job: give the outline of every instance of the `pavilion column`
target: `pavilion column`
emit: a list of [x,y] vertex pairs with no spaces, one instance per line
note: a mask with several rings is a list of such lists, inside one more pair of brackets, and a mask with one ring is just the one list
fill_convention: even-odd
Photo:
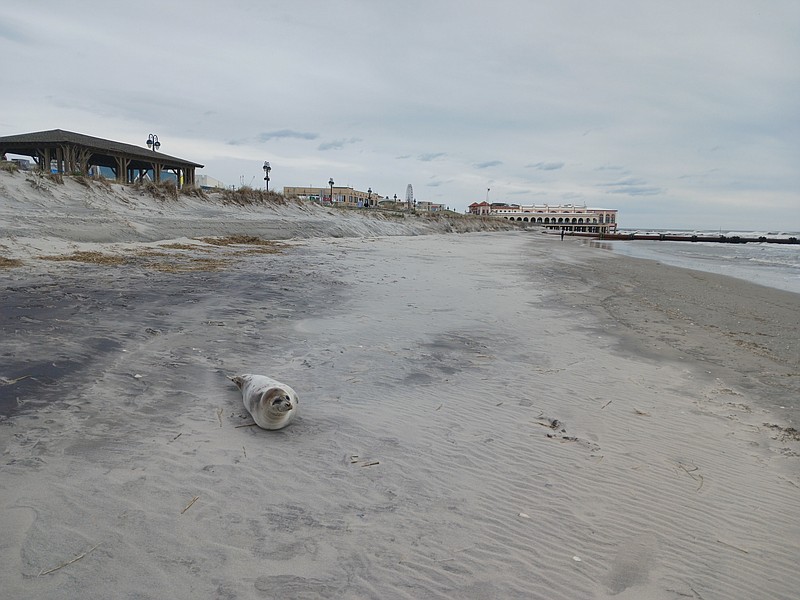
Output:
[[38,166],[41,172],[46,174],[50,172],[50,156],[51,158],[50,148],[44,148],[37,151],[37,155],[36,160]]
[[62,151],[64,166],[62,173],[67,174],[71,174],[74,170],[74,164],[73,151],[72,147],[68,145],[62,146]]
[[87,148],[81,148],[80,150],[76,149],[76,166],[80,173],[85,176],[88,175],[89,169],[89,162],[92,155],[92,151]]
[[77,154],[77,149],[71,145],[62,145],[61,148],[63,160],[63,168],[60,172],[67,174],[72,174],[79,171],[78,159]]
[[130,160],[123,157],[116,157],[116,162],[117,166],[116,173],[116,181],[123,183],[130,183],[129,168]]

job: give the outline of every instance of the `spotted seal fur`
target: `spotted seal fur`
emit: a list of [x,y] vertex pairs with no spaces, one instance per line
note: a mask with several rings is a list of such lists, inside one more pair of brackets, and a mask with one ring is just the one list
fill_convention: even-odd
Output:
[[241,391],[244,405],[259,427],[269,430],[276,430],[287,426],[295,417],[298,411],[299,400],[296,392],[289,386],[266,376],[251,374],[244,374],[229,377]]

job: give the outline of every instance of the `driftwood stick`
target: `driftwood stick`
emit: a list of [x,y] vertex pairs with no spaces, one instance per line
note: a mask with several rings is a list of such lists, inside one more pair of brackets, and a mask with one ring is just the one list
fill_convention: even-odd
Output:
[[44,570],[39,573],[39,577],[43,576],[61,569],[80,560],[86,556],[90,553],[100,545],[99,543],[94,546],[88,550],[68,561],[48,570]]
[[696,491],[699,492],[703,486],[704,480],[703,476],[699,474],[695,475],[694,472],[699,470],[699,467],[696,466],[692,469],[687,469],[685,465],[678,463],[678,466],[692,478],[696,481],[699,481],[699,485]]
[[737,550],[746,554],[749,554],[749,551],[742,548],[729,543],[723,541],[717,538],[717,542],[733,549]]
[[180,514],[184,514],[199,498],[199,496],[196,496],[191,499],[191,501],[182,509]]

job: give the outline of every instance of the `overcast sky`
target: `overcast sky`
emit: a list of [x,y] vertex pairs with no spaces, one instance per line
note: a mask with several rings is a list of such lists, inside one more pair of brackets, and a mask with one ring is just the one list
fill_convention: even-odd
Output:
[[344,185],[402,198],[411,182],[417,200],[441,203],[460,211],[478,200],[515,203],[571,203],[618,209],[621,227],[800,231],[800,2],[796,0],[495,0],[480,3],[460,0],[261,0],[79,1],[33,0],[1,3],[2,92],[0,136],[58,128],[144,146],[150,132],[159,135],[162,152],[204,164],[202,172],[229,185],[263,187],[263,161],[272,163],[271,187]]

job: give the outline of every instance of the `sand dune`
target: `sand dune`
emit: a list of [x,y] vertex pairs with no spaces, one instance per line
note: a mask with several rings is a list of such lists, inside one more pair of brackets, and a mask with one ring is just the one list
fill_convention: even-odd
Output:
[[[709,599],[794,598],[800,586],[800,477],[797,440],[798,306],[796,295],[626,258],[581,243],[528,232],[292,240],[277,254],[246,253],[231,247],[163,251],[179,262],[198,255],[226,261],[212,270],[157,270],[141,262],[107,265],[25,259],[24,266],[3,270],[0,449],[0,576],[5,594],[14,598],[374,598]],[[301,397],[301,416],[283,431],[254,428],[227,374],[258,371],[291,384]],[[700,321],[708,306],[723,306],[736,296],[739,306]],[[762,325],[770,341],[757,346],[751,342]]]

